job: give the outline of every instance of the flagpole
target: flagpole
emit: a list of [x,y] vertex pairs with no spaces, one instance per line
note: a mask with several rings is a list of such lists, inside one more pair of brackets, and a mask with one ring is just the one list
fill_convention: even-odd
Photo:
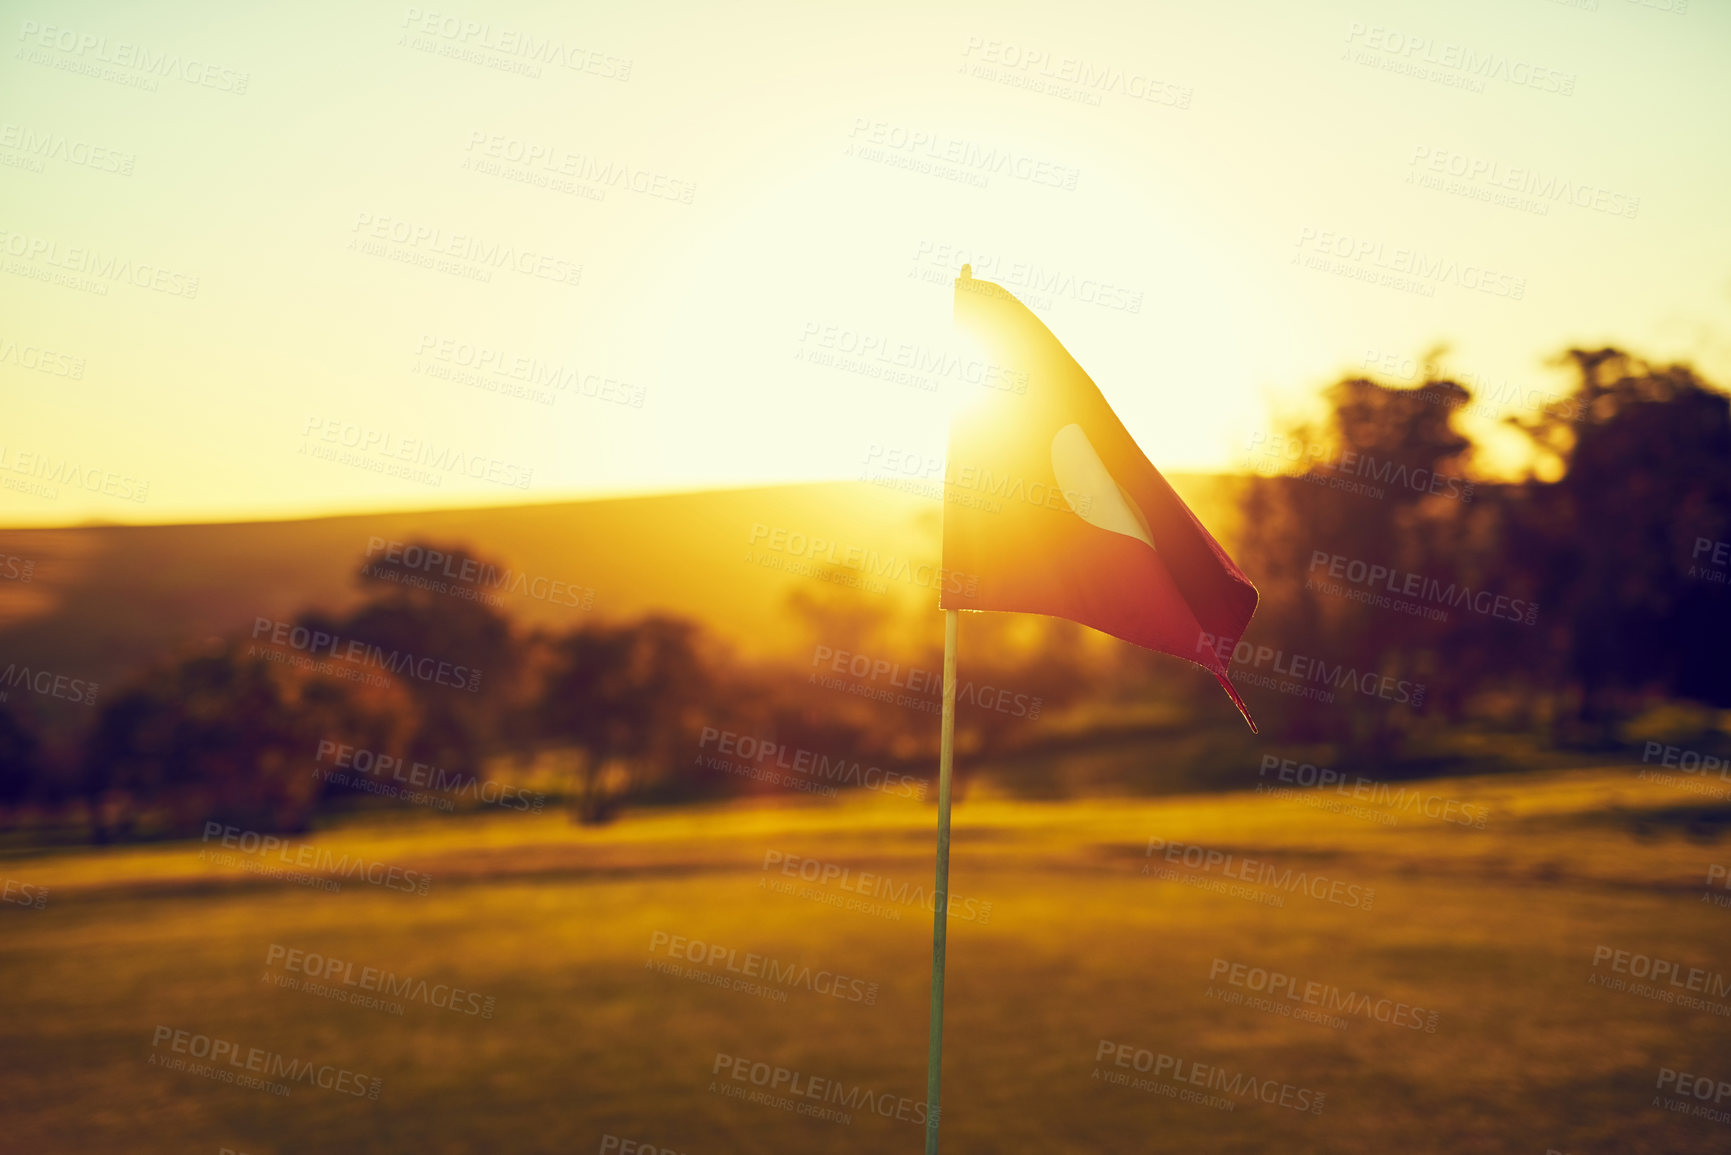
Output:
[[946,610],[938,806],[939,810],[934,911],[933,961],[929,1028],[926,1138],[925,1155],[937,1155],[938,1147],[942,1033],[947,922],[953,744],[956,686],[956,662],[958,611]]

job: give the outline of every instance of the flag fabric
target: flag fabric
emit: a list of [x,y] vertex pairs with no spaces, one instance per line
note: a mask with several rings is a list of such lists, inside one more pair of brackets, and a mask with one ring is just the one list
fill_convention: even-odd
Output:
[[1141,646],[1188,660],[1214,674],[1254,732],[1255,726],[1225,667],[1255,610],[1257,590],[1141,451],[1089,376],[1036,316],[1003,286],[974,278],[965,265],[955,284],[955,323],[976,341],[983,359],[981,399],[952,420],[946,471],[943,566],[955,579],[940,592],[941,608],[1037,613],[1069,619]]

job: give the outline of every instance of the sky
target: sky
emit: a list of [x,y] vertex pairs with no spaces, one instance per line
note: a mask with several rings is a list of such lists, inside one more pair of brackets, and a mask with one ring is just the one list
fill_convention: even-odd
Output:
[[951,282],[963,262],[1022,296],[1089,371],[1156,467],[1175,472],[1228,470],[1343,372],[1416,385],[1426,353],[1491,400],[1467,425],[1487,440],[1487,470],[1519,465],[1495,418],[1562,392],[1567,378],[1547,362],[1568,345],[1615,343],[1731,382],[1731,149],[1731,7],[1701,0],[1477,0],[1471,3],[662,4],[421,6],[313,2],[271,12],[224,4],[0,3],[0,525],[218,521],[541,501],[858,477],[942,459],[948,414],[978,388],[979,363],[951,332]]

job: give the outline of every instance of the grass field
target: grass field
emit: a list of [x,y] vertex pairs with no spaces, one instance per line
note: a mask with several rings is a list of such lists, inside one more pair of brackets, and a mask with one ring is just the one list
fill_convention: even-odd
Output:
[[[335,893],[262,877],[209,854],[219,842],[0,858],[5,878],[48,890],[42,908],[0,903],[0,1148],[24,1152],[580,1152],[613,1150],[608,1135],[682,1153],[921,1151],[914,1114],[923,1097],[931,919],[911,887],[930,888],[933,809],[872,796],[842,803],[734,806],[634,814],[602,830],[524,814],[341,825],[310,838],[313,847],[432,875],[426,896],[350,879]],[[1276,799],[1252,794],[1038,804],[973,794],[956,811],[943,1098],[945,1150],[959,1152],[1707,1152],[1731,1149],[1731,1125],[1665,1109],[1662,1068],[1731,1081],[1731,996],[1695,1008],[1589,982],[1619,979],[1600,947],[1696,967],[1725,982],[1731,916],[1708,870],[1731,859],[1702,796],[1615,769],[1414,783],[1421,792],[1487,809],[1483,830],[1384,805],[1336,813],[1333,794]],[[286,1097],[152,1061],[189,1063],[196,1035],[380,1082],[377,1100],[296,1080]],[[340,961],[330,987],[356,994],[369,967],[393,973],[400,1014],[282,985],[291,949]],[[1314,1023],[1278,1011],[1316,1005],[1277,996],[1267,1007],[1242,1003],[1253,967],[1364,996]],[[796,1113],[785,1080],[772,1102],[748,1101],[754,1062],[797,1073],[799,1090],[842,1095],[847,1122]],[[729,985],[764,955],[785,973]],[[880,885],[859,871],[889,880],[864,911],[841,905]],[[1371,1004],[1435,1029],[1378,1021]],[[462,989],[457,1010],[433,1006],[448,986]],[[669,960],[676,938],[703,961]]]

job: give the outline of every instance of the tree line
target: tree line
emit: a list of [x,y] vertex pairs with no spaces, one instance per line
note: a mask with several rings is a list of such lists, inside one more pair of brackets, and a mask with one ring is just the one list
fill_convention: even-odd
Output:
[[[1219,532],[1263,598],[1230,666],[1262,728],[1261,744],[1325,746],[1345,764],[1404,774],[1462,733],[1519,733],[1554,748],[1616,749],[1630,720],[1668,703],[1723,710],[1731,699],[1731,401],[1692,370],[1605,348],[1564,353],[1572,391],[1502,416],[1532,462],[1521,479],[1488,480],[1458,417],[1476,403],[1471,388],[1433,366],[1416,388],[1349,375],[1324,390],[1325,416],[1252,438],[1249,475],[1230,479],[1239,522]],[[321,811],[376,800],[379,776],[323,755],[343,748],[413,768],[398,796],[439,772],[447,798],[426,792],[439,807],[481,805],[535,783],[580,821],[606,821],[623,806],[773,791],[830,789],[928,780],[936,758],[939,649],[930,617],[836,583],[808,582],[789,597],[786,627],[811,643],[796,661],[745,660],[698,623],[666,616],[526,630],[489,603],[420,587],[399,563],[370,558],[357,568],[360,602],[342,614],[317,609],[162,657],[105,698],[71,752],[47,750],[22,702],[0,703],[0,821],[78,821],[95,841],[194,833],[205,820],[287,832],[305,829]],[[1111,732],[1218,735],[1241,772],[1251,749],[1206,673],[1055,620],[1023,615],[968,615],[958,743],[960,771],[995,760],[1066,755]],[[492,563],[459,545],[419,542],[483,573]],[[1196,744],[1166,747],[1207,768]]]

